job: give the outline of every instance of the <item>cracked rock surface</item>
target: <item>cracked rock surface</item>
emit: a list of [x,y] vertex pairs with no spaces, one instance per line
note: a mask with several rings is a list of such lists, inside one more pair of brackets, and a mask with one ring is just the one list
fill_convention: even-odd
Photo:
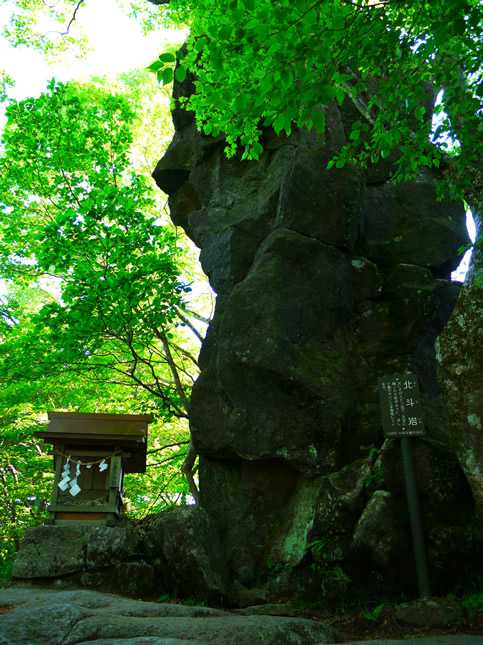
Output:
[[[341,642],[339,636],[334,629],[324,623],[291,617],[268,615],[240,615],[205,607],[145,602],[87,590],[69,591],[57,591],[23,585],[0,590],[0,645],[143,645],[147,644],[160,645],[254,645],[258,643],[273,645],[328,645]],[[415,641],[420,645],[480,645],[482,636],[452,635],[424,637]],[[384,640],[352,642],[346,645],[361,645],[369,642],[373,645],[403,645],[407,640]]]
[[23,586],[0,590],[0,645],[62,645],[132,643],[140,644],[149,643],[176,645],[181,643],[191,645],[251,645],[258,642],[270,645],[306,645],[314,643],[338,643],[338,634],[329,626],[319,622],[289,617],[269,616],[240,616],[207,607],[188,607],[180,605],[145,602],[87,590],[71,591],[55,591]]

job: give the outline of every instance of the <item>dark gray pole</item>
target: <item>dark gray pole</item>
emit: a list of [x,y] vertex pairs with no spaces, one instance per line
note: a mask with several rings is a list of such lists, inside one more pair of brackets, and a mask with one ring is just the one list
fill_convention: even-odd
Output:
[[407,497],[411,528],[413,545],[415,556],[419,591],[420,597],[426,597],[431,595],[431,590],[424,538],[419,504],[414,461],[413,448],[410,437],[401,437],[401,445],[402,459],[406,488]]

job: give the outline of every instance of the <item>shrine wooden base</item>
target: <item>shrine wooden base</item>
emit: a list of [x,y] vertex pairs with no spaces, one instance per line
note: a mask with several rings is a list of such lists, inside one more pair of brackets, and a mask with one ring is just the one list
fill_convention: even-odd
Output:
[[71,507],[66,511],[59,510],[63,507],[54,507],[50,506],[48,509],[51,517],[45,521],[45,525],[70,525],[76,523],[86,525],[99,525],[114,526],[118,518],[117,513],[113,512],[93,512],[89,509],[84,510],[80,506],[73,512]]

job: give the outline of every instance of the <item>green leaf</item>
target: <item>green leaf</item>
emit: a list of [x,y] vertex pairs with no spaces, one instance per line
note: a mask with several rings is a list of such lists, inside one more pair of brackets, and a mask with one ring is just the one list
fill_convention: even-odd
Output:
[[317,552],[320,552],[323,548],[325,546],[325,542],[323,540],[319,539],[312,542],[311,542],[304,547],[304,550],[308,550],[315,547]]
[[248,100],[247,96],[243,93],[240,93],[235,99],[235,105],[238,112],[243,112],[248,105]]
[[219,28],[218,34],[218,38],[220,41],[229,40],[233,30],[233,26],[231,25],[224,25]]
[[175,77],[177,82],[182,83],[186,79],[187,73],[186,67],[180,65],[176,68]]
[[281,131],[285,126],[285,113],[280,113],[276,118],[273,123],[273,128],[278,137]]
[[419,121],[422,121],[423,119],[423,115],[425,114],[426,110],[424,106],[418,106],[414,111],[415,118]]
[[200,37],[196,40],[195,45],[195,50],[199,52],[203,50],[206,46],[207,42],[207,38],[205,37]]
[[264,42],[271,31],[270,25],[266,23],[262,22],[261,21],[255,29],[258,40],[262,43]]
[[147,69],[153,71],[157,71],[161,68],[165,66],[164,65],[161,61],[157,60],[159,61],[155,61],[150,65],[145,69]]
[[315,111],[312,116],[313,122],[315,127],[319,132],[323,133],[325,130],[326,121],[325,117],[325,113],[321,111]]
[[380,613],[384,607],[384,603],[382,603],[374,609],[372,613],[367,613],[364,615],[366,619],[371,620],[375,622],[377,622]]
[[175,56],[171,53],[164,53],[159,56],[159,60],[163,62],[175,62],[176,60]]
[[252,147],[252,149],[257,155],[261,155],[263,153],[264,149],[262,145],[258,142],[255,142]]
[[164,86],[173,82],[174,74],[173,69],[171,68],[165,68],[162,72],[161,78]]

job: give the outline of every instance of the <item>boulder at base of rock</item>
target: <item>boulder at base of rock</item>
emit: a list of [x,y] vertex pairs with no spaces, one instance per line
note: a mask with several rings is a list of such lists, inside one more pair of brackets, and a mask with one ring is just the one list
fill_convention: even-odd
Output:
[[397,610],[396,617],[403,622],[410,625],[418,627],[446,627],[461,624],[464,612],[461,603],[455,600],[447,598],[429,597],[425,597],[406,603],[400,605]]
[[390,492],[377,489],[372,496],[362,514],[354,530],[354,546],[358,551],[367,553],[376,566],[385,567],[390,563],[401,558],[407,559],[407,552],[402,535],[398,532],[396,523],[394,519],[395,514],[393,498]]
[[145,527],[145,548],[149,558],[161,576],[166,587],[171,593],[181,597],[205,599],[226,596],[228,587],[228,572],[221,544],[214,524],[204,509],[194,506],[174,507],[152,518]]
[[297,613],[296,608],[290,604],[269,603],[264,605],[258,605],[247,607],[238,611],[239,614],[249,616],[275,616],[296,617]]
[[15,560],[12,573],[14,578],[37,578],[61,576],[79,571],[107,567],[136,556],[140,556],[140,537],[131,526],[105,527],[107,526],[53,525],[31,527],[27,531]]
[[230,588],[228,598],[231,606],[243,608],[259,605],[265,605],[268,601],[268,594],[266,589],[254,588],[248,589],[243,585],[239,581],[235,580],[232,587]]

